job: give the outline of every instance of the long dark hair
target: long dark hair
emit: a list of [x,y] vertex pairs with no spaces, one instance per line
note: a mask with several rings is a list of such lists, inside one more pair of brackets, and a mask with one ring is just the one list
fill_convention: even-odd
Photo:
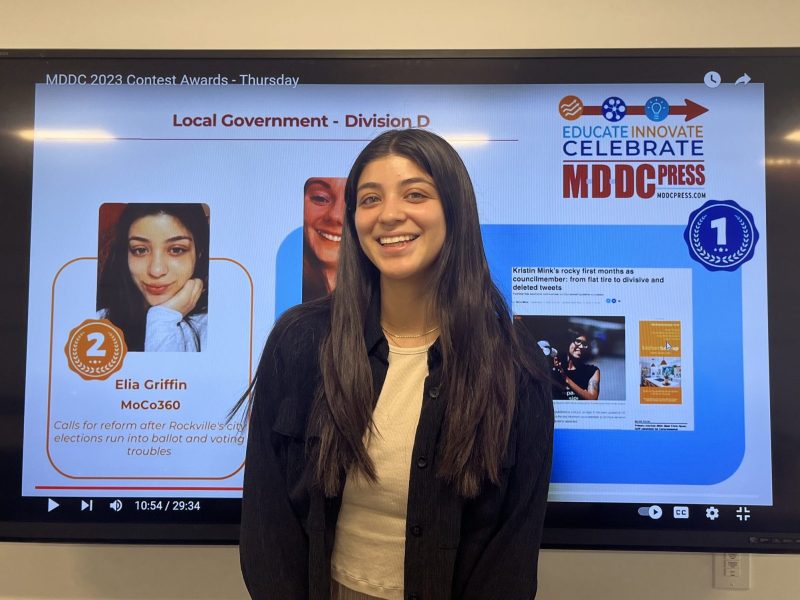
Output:
[[322,382],[308,428],[320,437],[313,454],[315,481],[329,497],[340,490],[342,473],[352,469],[374,482],[377,475],[362,438],[371,426],[375,395],[364,336],[364,325],[368,305],[379,300],[379,272],[360,248],[355,227],[356,191],[361,172],[370,161],[396,154],[411,160],[432,177],[443,205],[447,232],[442,250],[433,268],[432,284],[440,331],[439,343],[442,357],[442,395],[447,399],[443,428],[443,448],[438,476],[453,484],[463,497],[475,497],[485,479],[498,484],[516,403],[518,376],[527,371],[527,380],[538,386],[548,378],[517,337],[505,300],[491,278],[483,246],[474,191],[467,171],[457,152],[442,138],[419,129],[389,131],[377,137],[362,150],[350,172],[345,189],[346,209],[336,287],[331,296],[331,327],[320,353]]
[[120,328],[124,334],[129,351],[144,351],[147,306],[141,293],[133,281],[128,264],[129,232],[133,223],[143,217],[162,214],[174,217],[192,234],[196,253],[195,269],[192,278],[200,278],[204,284],[204,290],[195,306],[186,316],[208,312],[209,222],[202,205],[195,203],[182,204],[176,203],[130,203],[125,206],[116,224],[108,253],[99,278],[97,298],[97,308],[105,312],[105,317]]

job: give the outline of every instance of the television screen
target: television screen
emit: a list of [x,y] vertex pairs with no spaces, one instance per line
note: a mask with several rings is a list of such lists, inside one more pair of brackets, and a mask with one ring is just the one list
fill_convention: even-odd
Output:
[[0,58],[0,169],[6,258],[2,305],[0,536],[6,539],[236,542],[247,423],[225,416],[251,382],[261,349],[275,319],[291,305],[327,294],[333,288],[342,226],[344,180],[359,149],[385,129],[417,127],[437,132],[456,146],[474,180],[488,264],[520,327],[525,327],[552,368],[556,434],[545,542],[546,546],[800,552],[800,420],[791,379],[798,326],[798,278],[791,275],[800,183],[800,52],[793,50],[560,51],[556,52],[2,52]]

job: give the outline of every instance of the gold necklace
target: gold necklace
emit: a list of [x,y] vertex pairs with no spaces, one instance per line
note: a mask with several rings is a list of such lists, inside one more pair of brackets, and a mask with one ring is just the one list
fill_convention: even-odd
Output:
[[411,339],[420,338],[430,334],[438,330],[439,326],[433,328],[420,334],[410,335],[401,335],[393,333],[385,328],[382,324],[381,326],[382,330],[387,334],[392,337],[396,339]]

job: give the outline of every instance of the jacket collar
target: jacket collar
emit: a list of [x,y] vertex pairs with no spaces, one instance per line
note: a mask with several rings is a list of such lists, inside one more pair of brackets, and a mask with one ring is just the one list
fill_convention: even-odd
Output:
[[380,323],[380,295],[375,293],[368,306],[365,320],[364,331],[364,338],[368,355],[375,355],[381,358],[386,362],[388,359],[388,343],[383,333]]

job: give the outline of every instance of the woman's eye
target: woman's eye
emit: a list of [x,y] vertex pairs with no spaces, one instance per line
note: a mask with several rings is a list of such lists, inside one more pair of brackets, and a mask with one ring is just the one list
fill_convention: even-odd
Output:
[[361,199],[359,204],[363,206],[366,206],[377,203],[380,200],[378,196],[374,195],[369,195],[371,196],[366,196]]
[[130,247],[129,250],[130,254],[134,256],[142,256],[146,254],[148,250],[146,247],[142,246],[139,246],[135,247]]
[[310,196],[311,202],[316,205],[326,205],[331,203],[331,198],[327,196],[323,195],[316,194]]
[[180,246],[170,247],[169,252],[170,254],[175,256],[179,256],[189,252],[189,248],[184,247]]
[[407,194],[407,198],[410,200],[422,200],[428,197],[427,196],[427,195],[419,191],[412,191]]

